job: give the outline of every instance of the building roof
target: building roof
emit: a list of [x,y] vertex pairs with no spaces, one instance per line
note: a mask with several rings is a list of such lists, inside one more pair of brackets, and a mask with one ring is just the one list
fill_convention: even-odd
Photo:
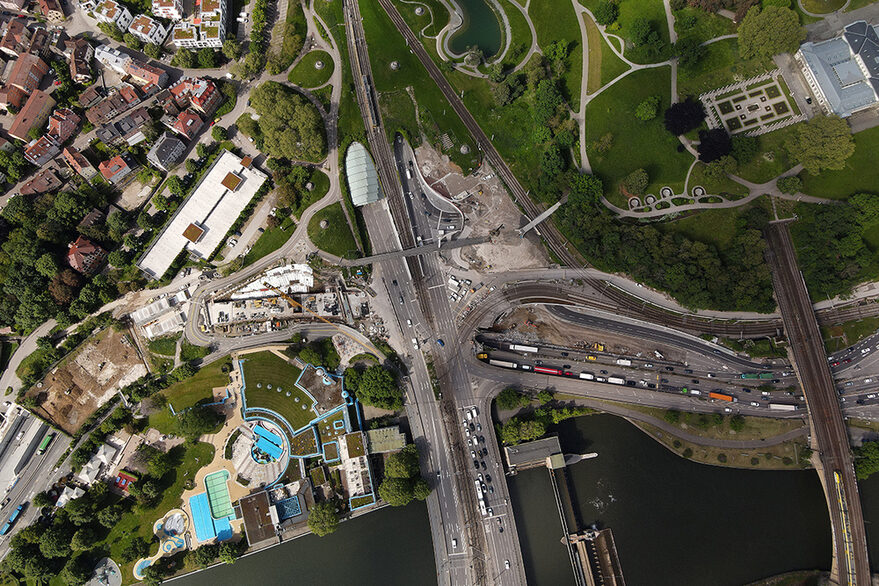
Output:
[[24,155],[28,161],[37,166],[41,166],[47,163],[59,153],[59,148],[55,140],[45,134],[37,139],[32,140],[25,148]]
[[165,297],[153,302],[131,313],[130,317],[136,325],[142,325],[153,320],[166,313],[172,309],[171,298]]
[[162,86],[166,83],[168,75],[164,70],[151,64],[133,59],[131,59],[125,63],[125,71],[129,74],[136,78],[143,80],[147,83],[154,84],[158,86]]
[[55,100],[47,93],[40,90],[35,90],[31,95],[21,110],[16,117],[8,132],[9,135],[26,141],[29,130],[38,123],[42,124],[43,120],[38,120],[44,112],[55,105]]
[[29,93],[38,88],[44,76],[48,73],[49,67],[39,56],[26,53],[20,56],[15,63],[9,80],[9,84],[22,88],[25,92]]
[[185,148],[185,143],[175,136],[165,132],[155,143],[148,153],[147,157],[149,161],[162,167],[167,168],[179,161],[180,156]]
[[399,426],[392,426],[383,428],[366,430],[368,452],[372,454],[381,453],[385,453],[400,450],[406,445],[406,437],[400,430]]
[[54,138],[57,143],[61,144],[70,138],[74,133],[81,119],[74,111],[68,108],[61,108],[55,110],[50,117],[48,123],[48,134]]
[[57,1],[55,0],[38,0],[40,8],[44,16],[49,16],[50,12],[61,13],[62,12]]
[[269,493],[263,490],[254,494],[241,498],[239,503],[244,521],[245,534],[249,545],[253,545],[262,542],[275,536],[275,521],[272,517],[271,512],[275,508],[270,505]]
[[202,119],[196,114],[189,110],[179,113],[173,126],[174,130],[190,139],[192,139],[201,127],[203,123]]
[[13,18],[7,24],[5,33],[0,41],[0,48],[10,51],[17,54],[25,49],[24,44],[26,40],[30,35],[29,31],[26,27],[26,20],[22,18]]
[[91,85],[80,94],[78,100],[83,108],[88,108],[99,102],[102,98],[99,87],[99,85]]
[[46,168],[41,170],[31,179],[21,186],[20,191],[21,195],[39,194],[58,190],[63,184],[53,168]]
[[[199,258],[207,258],[221,242],[229,229],[266,179],[266,175],[255,168],[245,168],[241,166],[241,158],[225,150],[218,157],[188,198],[178,209],[161,234],[137,264],[142,270],[156,278],[161,277],[182,250],[187,249]],[[232,170],[244,180],[235,192],[231,191],[222,186],[222,181]],[[197,244],[186,238],[184,232],[193,222],[205,230]]]
[[83,236],[79,236],[75,241],[70,244],[67,256],[68,264],[77,271],[85,273],[91,269],[94,260],[101,260],[106,256],[106,252],[99,246]]
[[151,36],[155,30],[162,26],[155,20],[144,14],[140,14],[134,18],[129,26],[129,31],[136,32],[145,36]]
[[541,439],[513,446],[508,446],[504,448],[505,454],[509,465],[525,467],[545,465],[546,459],[554,454],[562,453],[558,437],[553,436],[548,438]]
[[65,506],[69,501],[82,497],[86,493],[83,489],[76,486],[68,485],[67,484],[54,505],[59,508],[61,508]]
[[129,169],[128,164],[122,156],[116,155],[110,159],[100,162],[98,168],[105,179],[111,181],[118,175]]
[[82,153],[72,146],[70,146],[63,149],[62,154],[70,165],[79,173],[81,173],[83,169],[93,168],[92,166]]
[[345,170],[354,206],[362,206],[379,200],[382,196],[375,167],[368,151],[361,142],[353,142],[346,153]]
[[21,88],[11,85],[4,85],[0,90],[0,103],[13,106],[20,109],[22,105],[26,100],[28,96]]

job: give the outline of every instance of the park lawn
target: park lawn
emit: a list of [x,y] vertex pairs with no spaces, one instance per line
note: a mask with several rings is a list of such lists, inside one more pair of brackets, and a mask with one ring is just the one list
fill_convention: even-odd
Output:
[[[375,87],[379,93],[394,92],[411,86],[421,115],[419,122],[423,131],[433,145],[440,146],[442,134],[447,134],[454,146],[444,152],[461,168],[466,176],[479,164],[478,150],[471,136],[417,58],[409,49],[378,2],[365,2],[360,6],[364,29],[369,48]],[[471,148],[467,155],[460,153],[460,147],[465,144]],[[391,62],[397,62],[400,67],[396,70],[390,69]],[[420,134],[412,137],[419,138]]]
[[849,12],[876,2],[876,0],[852,0],[849,5],[844,12]]
[[736,175],[742,178],[755,183],[765,183],[785,172],[795,165],[791,160],[784,145],[785,141],[796,131],[798,123],[790,126],[758,136],[759,151],[753,160],[744,165],[740,165]]
[[[317,2],[314,6],[315,10],[331,32],[339,50],[342,70],[342,89],[338,115],[338,142],[343,145],[345,137],[352,137],[365,140],[365,126],[357,102],[351,73],[348,49],[344,32],[345,28],[341,2]],[[344,152],[339,151],[340,163]]]
[[601,35],[597,25],[585,12],[582,16],[586,27],[589,49],[587,92],[593,93],[629,69],[628,65],[615,54]]
[[705,57],[693,68],[680,67],[678,71],[678,87],[680,97],[691,95],[695,97],[704,92],[722,87],[734,82],[738,79],[745,79],[771,70],[773,66],[771,61],[759,58],[744,60],[739,57],[737,39],[726,39],[708,45]]
[[[211,402],[213,398],[212,389],[218,387],[226,385],[229,381],[229,374],[222,372],[222,366],[228,362],[224,358],[213,362],[203,367],[192,377],[174,384],[160,392],[177,412],[200,403]],[[176,421],[169,408],[165,407],[149,415],[149,425],[165,433],[176,433]]]
[[398,90],[393,92],[382,93],[379,99],[383,120],[388,138],[388,142],[393,143],[396,131],[402,133],[410,142],[417,143],[421,137],[414,103],[408,93],[404,90]]
[[719,250],[723,250],[732,240],[736,233],[736,222],[739,216],[749,205],[732,208],[720,208],[703,210],[681,219],[658,224],[659,228],[665,233],[677,232],[691,239],[716,246]]
[[691,191],[693,187],[700,185],[706,189],[706,193],[710,195],[722,195],[731,196],[735,198],[747,196],[749,192],[748,188],[733,180],[727,177],[720,181],[710,181],[704,177],[704,171],[705,165],[702,163],[697,163],[690,176],[689,187]]
[[[610,26],[608,32],[615,34],[625,39],[626,48],[624,54],[630,60],[637,63],[652,63],[664,61],[670,57],[670,39],[664,7],[662,0],[627,0],[619,3],[619,16],[617,22]],[[631,47],[630,28],[635,20],[642,17],[647,19],[659,34],[665,49],[652,58],[648,58],[637,48]],[[583,0],[582,4],[594,14],[601,0]]]
[[556,41],[562,41],[567,44],[568,52],[568,69],[564,77],[563,92],[574,112],[579,111],[580,88],[583,71],[582,55],[583,51],[581,34],[576,15],[572,3],[568,0],[543,0],[539,2],[532,2],[529,7],[529,15],[534,26],[540,48],[545,49],[552,43]]
[[876,161],[876,154],[879,147],[879,127],[862,131],[853,135],[856,146],[854,153],[846,162],[844,169],[839,171],[824,170],[817,175],[812,175],[806,171],[799,174],[803,181],[803,192],[813,196],[837,199],[845,199],[854,194],[864,192],[879,194],[879,166]]
[[[669,186],[677,193],[681,192],[692,158],[688,152],[678,152],[679,141],[665,129],[661,115],[651,121],[643,122],[635,118],[634,111],[641,102],[650,96],[658,95],[661,99],[658,111],[663,112],[670,104],[670,67],[662,67],[636,71],[622,79],[595,98],[587,107],[585,116],[586,128],[587,154],[594,172],[602,178],[606,194],[610,200],[624,207],[626,203],[619,192],[618,186],[621,180],[634,170],[644,168],[651,178],[646,193],[657,193],[662,186]],[[596,153],[593,144],[608,132],[613,135],[613,146],[606,154]]]
[[292,234],[295,228],[295,223],[290,217],[282,221],[280,226],[266,229],[254,244],[244,258],[243,267],[248,266],[284,245]]
[[[440,0],[419,0],[418,4],[412,3],[395,3],[398,11],[416,35],[425,38],[425,42],[432,40],[424,37],[434,37],[448,24],[449,18],[449,13]],[[428,7],[421,16],[415,15],[415,10],[419,4]]]
[[875,333],[879,328],[879,317],[869,317],[828,326],[822,326],[821,331],[824,341],[825,347],[828,352],[834,352],[846,348]]
[[330,180],[327,174],[316,167],[312,169],[309,181],[314,185],[311,192],[306,191],[300,194],[300,197],[296,207],[292,212],[293,216],[297,219],[301,217],[302,213],[312,205],[324,197],[328,191],[330,186]]
[[2,373],[5,369],[14,353],[20,345],[18,341],[5,341],[0,343],[0,373]]
[[510,0],[502,0],[501,4],[507,16],[510,26],[510,47],[503,61],[505,68],[514,68],[525,56],[532,43],[532,36],[531,31],[525,16],[519,8]]
[[[162,492],[162,500],[154,507],[142,510],[137,508],[125,513],[120,520],[110,531],[104,542],[114,560],[121,560],[121,552],[133,537],[140,536],[151,544],[151,555],[156,549],[152,529],[154,522],[170,510],[181,505],[185,481],[194,479],[197,471],[212,461],[215,449],[211,444],[200,442],[193,444],[187,442],[172,449],[171,454],[178,457],[180,463],[162,479],[162,484],[166,487]],[[120,569],[124,584],[135,583],[132,572],[135,561],[124,564],[120,563]]]
[[846,0],[802,0],[803,7],[811,13],[820,14],[827,14],[835,11],[841,8],[845,4]]
[[[732,20],[694,7],[688,6],[674,12],[675,18],[675,29],[679,37],[691,37],[696,39],[700,42],[705,42],[717,37],[735,33],[737,26]],[[695,24],[685,27],[681,24],[686,24],[686,19],[695,19]]]
[[176,352],[176,344],[181,335],[180,333],[162,337],[149,341],[148,348],[152,353],[164,356],[175,356]]
[[[308,89],[316,88],[328,82],[334,70],[334,62],[329,53],[319,50],[308,52],[288,74],[288,81],[301,87]],[[320,69],[315,68],[315,64],[319,61],[323,62],[323,67]]]
[[879,222],[866,225],[864,228],[862,236],[868,247],[874,252],[879,250]]
[[[313,215],[308,225],[307,230],[309,238],[318,248],[333,255],[345,258],[357,252],[357,246],[340,202],[336,202],[322,209]],[[325,229],[320,227],[321,220],[327,220],[329,226]]]
[[290,67],[302,49],[304,44],[307,31],[307,24],[301,4],[295,1],[290,1],[288,6],[284,24],[278,27],[283,33],[283,41],[280,53],[281,70],[284,71]]
[[525,185],[532,188],[540,171],[540,149],[533,148],[534,142],[533,136],[534,126],[533,117],[526,99],[520,97],[512,103],[500,108],[496,106],[489,83],[484,80],[471,77],[459,72],[453,72],[447,76],[451,84],[459,93],[463,91],[463,100],[466,106],[516,176]]
[[[313,403],[306,393],[294,385],[302,370],[268,350],[246,355],[242,358],[243,362],[244,391],[248,408],[259,407],[270,409],[286,419],[293,430],[298,430],[308,424],[316,416],[311,408]],[[267,385],[273,385],[270,390]]]

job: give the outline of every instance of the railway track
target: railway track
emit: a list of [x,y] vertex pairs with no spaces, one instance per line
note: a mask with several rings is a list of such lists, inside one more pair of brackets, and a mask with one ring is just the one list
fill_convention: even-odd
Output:
[[823,482],[833,530],[834,556],[839,584],[870,584],[870,570],[866,545],[866,533],[848,436],[833,379],[827,362],[822,339],[804,280],[798,268],[795,252],[786,223],[773,223],[767,230],[767,258],[772,269],[773,282],[789,343],[791,356],[805,396],[822,467]]

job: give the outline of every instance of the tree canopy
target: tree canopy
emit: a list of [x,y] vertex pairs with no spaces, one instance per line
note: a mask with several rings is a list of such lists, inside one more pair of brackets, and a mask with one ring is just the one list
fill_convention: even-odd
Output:
[[358,399],[364,404],[395,411],[403,407],[402,393],[393,376],[390,372],[380,365],[372,365],[357,377],[347,376],[346,385],[348,389],[354,391]]
[[855,471],[858,479],[863,480],[875,473],[879,470],[879,442],[875,441],[864,441],[862,446],[854,448],[853,452],[855,457],[854,462]]
[[805,30],[800,26],[798,13],[788,8],[777,6],[767,6],[761,10],[760,6],[753,6],[748,11],[738,28],[738,46],[741,57],[747,59],[757,57],[768,59],[777,54],[795,52],[805,37]]
[[784,144],[792,158],[802,165],[807,171],[813,175],[824,169],[833,170],[840,170],[844,168],[846,160],[854,153],[855,143],[848,125],[845,121],[836,116],[827,116],[819,115],[805,123],[797,124],[795,134]]
[[335,508],[333,504],[329,502],[321,502],[315,504],[309,513],[308,522],[308,526],[313,533],[321,537],[334,532],[338,526],[338,519],[335,512]]
[[732,147],[731,138],[724,128],[714,128],[709,130],[701,130],[699,133],[699,144],[697,148],[700,161],[707,163],[717,160],[729,154]]
[[411,478],[415,476],[419,473],[419,456],[415,444],[407,444],[401,451],[391,455],[386,462],[385,470],[385,474],[390,477],[397,478]]
[[[263,150],[271,155],[296,160],[319,161],[325,154],[326,148],[323,121],[315,106],[290,87],[276,82],[269,81],[262,84],[251,93],[251,106],[261,117],[256,123],[258,135],[262,140]],[[247,131],[238,124],[243,133]]]
[[705,117],[703,104],[689,96],[686,100],[673,104],[665,111],[664,118],[665,126],[668,131],[675,135],[682,135],[700,126]]

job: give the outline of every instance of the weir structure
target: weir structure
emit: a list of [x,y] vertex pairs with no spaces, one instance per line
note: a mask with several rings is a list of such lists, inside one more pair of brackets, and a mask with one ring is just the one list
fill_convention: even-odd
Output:
[[571,563],[575,584],[579,586],[624,586],[625,582],[611,529],[585,528],[576,500],[574,487],[566,463],[597,457],[594,453],[581,455],[567,456],[563,453],[557,436],[504,448],[510,475],[521,470],[544,466],[548,469],[551,483],[563,532],[561,542],[565,547]]

